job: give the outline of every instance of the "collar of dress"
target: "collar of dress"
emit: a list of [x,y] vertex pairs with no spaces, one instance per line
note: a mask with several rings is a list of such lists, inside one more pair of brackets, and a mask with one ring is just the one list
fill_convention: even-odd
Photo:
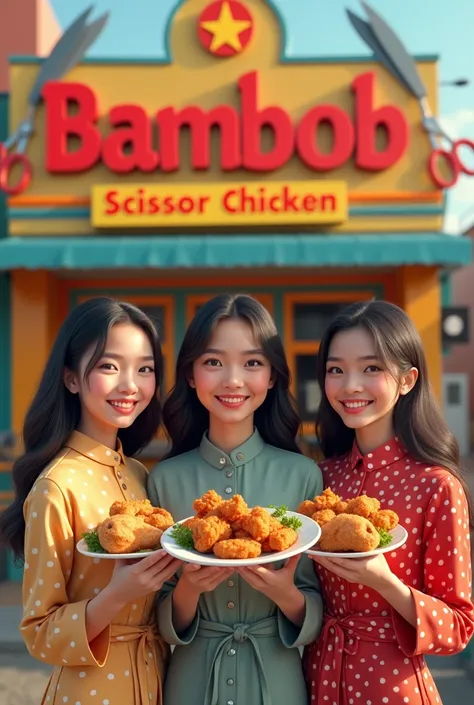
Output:
[[243,444],[234,449],[228,454],[223,451],[209,441],[207,433],[203,435],[199,450],[200,454],[205,461],[220,471],[230,467],[236,467],[241,466],[250,461],[260,454],[265,444],[256,428],[251,437],[246,440]]
[[369,453],[362,455],[355,441],[351,450],[349,460],[350,469],[354,470],[359,463],[364,472],[368,473],[383,469],[388,466],[400,460],[407,455],[407,450],[397,437],[393,437],[389,442],[383,444]]

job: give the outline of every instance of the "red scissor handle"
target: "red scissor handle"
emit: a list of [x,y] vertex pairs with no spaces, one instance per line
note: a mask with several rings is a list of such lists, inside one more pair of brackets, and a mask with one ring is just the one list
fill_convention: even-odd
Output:
[[[32,165],[28,158],[22,154],[13,153],[9,154],[3,144],[0,143],[0,191],[10,196],[17,195],[25,191],[28,187],[31,181],[32,175]],[[16,184],[12,185],[9,184],[9,175],[14,166],[19,164],[22,168],[21,174]]]
[[[457,182],[461,169],[461,165],[455,153],[440,149],[435,149],[430,155],[428,165],[429,172],[434,183],[440,188],[449,188]],[[445,178],[441,173],[439,167],[439,163],[442,159],[448,164],[451,174],[450,178]]]
[[469,148],[472,152],[474,157],[474,142],[468,139],[460,139],[454,143],[453,149],[453,153],[454,153],[459,165],[460,171],[467,175],[474,176],[474,167],[471,168],[466,166],[461,159],[459,153],[459,149],[463,147]]

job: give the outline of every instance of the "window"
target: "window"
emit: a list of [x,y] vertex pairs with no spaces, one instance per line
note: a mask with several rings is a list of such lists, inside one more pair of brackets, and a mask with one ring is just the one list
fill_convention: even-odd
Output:
[[299,413],[303,423],[303,434],[313,435],[313,425],[319,405],[321,392],[317,380],[317,357],[320,341],[333,318],[349,303],[356,300],[372,299],[374,293],[365,291],[356,293],[350,292],[307,292],[299,292],[284,294],[284,317],[285,347],[292,378],[292,391],[297,401]]

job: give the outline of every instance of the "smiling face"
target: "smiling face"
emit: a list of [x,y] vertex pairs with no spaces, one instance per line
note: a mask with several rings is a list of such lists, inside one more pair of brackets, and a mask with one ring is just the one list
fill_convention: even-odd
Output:
[[147,407],[156,391],[155,367],[152,347],[148,338],[141,328],[131,324],[117,324],[110,329],[104,353],[85,380],[84,374],[94,350],[89,351],[81,361],[78,375],[68,370],[65,374],[65,383],[70,392],[79,394],[81,405],[81,418],[78,430],[115,449],[117,430],[131,426],[140,413]]
[[273,386],[271,365],[264,355],[253,335],[250,325],[240,318],[230,318],[218,323],[204,353],[194,363],[190,385],[196,389],[196,393],[200,401],[210,414],[210,437],[217,439],[225,433],[225,427],[233,426],[242,442],[253,433],[254,411],[259,408],[266,398],[269,389]]
[[379,358],[374,341],[369,333],[360,326],[334,334],[329,349],[326,367],[325,390],[329,403],[342,419],[346,426],[355,430],[356,438],[361,452],[365,453],[388,441],[393,435],[393,409],[400,395],[406,394],[413,388],[417,378],[417,371],[414,367],[404,376],[395,369],[391,369]]

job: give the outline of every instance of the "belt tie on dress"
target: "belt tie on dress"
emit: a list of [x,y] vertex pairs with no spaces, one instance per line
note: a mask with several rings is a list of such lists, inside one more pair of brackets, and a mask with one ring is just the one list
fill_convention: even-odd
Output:
[[319,651],[321,655],[318,677],[318,693],[322,701],[325,697],[329,702],[339,704],[343,702],[342,695],[342,683],[343,657],[344,653],[355,655],[358,641],[375,642],[393,642],[397,639],[390,618],[379,615],[365,615],[361,616],[350,614],[342,618],[325,613],[322,630],[319,639],[308,648],[305,657],[307,664],[315,660],[315,652]]
[[273,616],[249,625],[241,623],[236,624],[231,627],[220,623],[201,619],[199,625],[197,636],[205,638],[215,638],[220,639],[211,667],[211,671],[207,685],[204,702],[208,705],[217,705],[218,701],[219,677],[220,669],[226,646],[233,640],[238,643],[242,643],[247,640],[252,644],[256,658],[262,695],[262,705],[272,705],[269,689],[258,641],[261,638],[271,637],[278,635],[277,617]]
[[[158,704],[162,704],[162,679],[161,674],[167,657],[168,649],[162,637],[158,635],[153,627],[149,625],[122,625],[112,624],[111,629],[111,643],[139,641],[136,662],[136,667],[141,704],[150,703],[156,695]],[[161,652],[161,662],[157,662],[160,655],[156,651]],[[157,660],[149,666],[149,660]]]

